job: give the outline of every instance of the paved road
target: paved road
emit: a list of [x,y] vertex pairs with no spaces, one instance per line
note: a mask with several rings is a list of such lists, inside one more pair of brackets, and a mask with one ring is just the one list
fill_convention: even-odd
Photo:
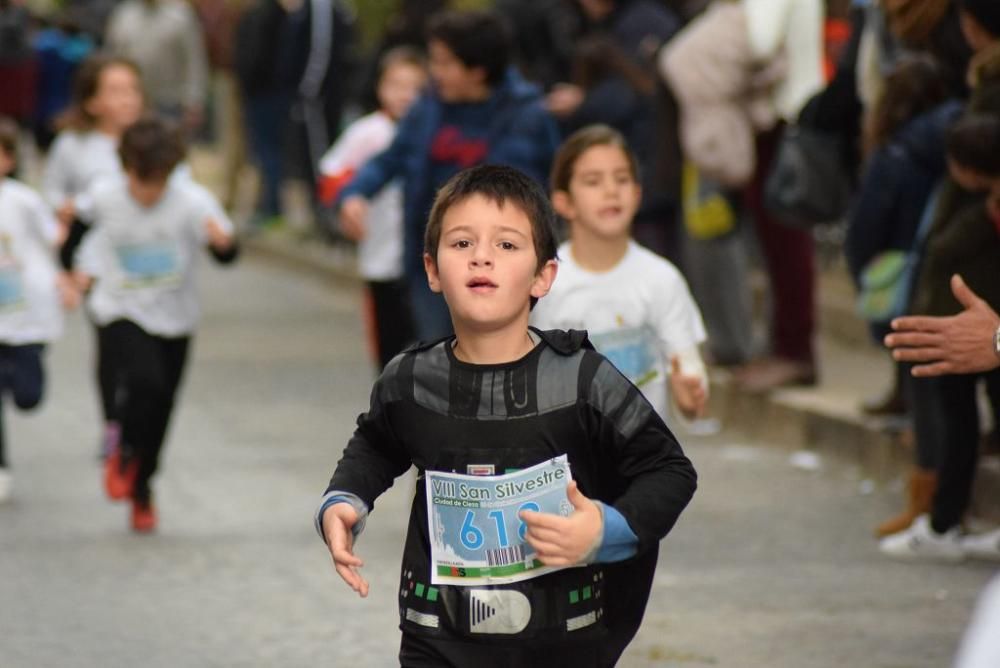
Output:
[[[372,377],[361,342],[355,291],[247,258],[234,272],[210,269],[204,274],[206,311],[156,490],[162,527],[154,536],[132,536],[127,530],[127,508],[103,499],[96,460],[96,406],[88,371],[91,337],[87,324],[77,315],[49,356],[50,392],[44,409],[32,416],[7,415],[9,450],[15,471],[16,499],[0,509],[0,662],[3,668],[47,666],[393,666],[398,639],[394,593],[411,481],[403,481],[381,500],[360,546],[374,590],[368,600],[355,599],[334,576],[324,549],[310,526],[310,516],[359,410],[365,406]],[[726,434],[712,439],[684,441],[702,476],[695,502],[665,544],[647,622],[621,666],[663,666],[928,668],[947,666],[976,595],[993,570],[983,566],[910,566],[887,563],[877,555],[867,529],[898,501],[885,494],[861,495],[857,473],[829,462],[821,472],[805,472],[788,465],[788,454]]]

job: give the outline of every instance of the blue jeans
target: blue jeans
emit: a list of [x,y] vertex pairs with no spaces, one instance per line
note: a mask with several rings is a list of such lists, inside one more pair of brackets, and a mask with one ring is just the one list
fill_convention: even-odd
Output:
[[281,214],[280,190],[284,169],[284,155],[283,150],[289,114],[289,101],[285,95],[279,94],[248,96],[245,101],[245,111],[249,143],[261,175],[261,193],[257,208],[257,213],[265,216],[276,216]]

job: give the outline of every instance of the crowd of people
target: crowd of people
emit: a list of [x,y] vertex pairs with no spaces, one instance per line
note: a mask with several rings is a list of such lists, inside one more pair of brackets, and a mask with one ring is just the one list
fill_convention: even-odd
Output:
[[[562,525],[546,513],[524,513],[521,533],[547,567],[587,562],[595,582],[605,577],[633,596],[629,610],[607,601],[610,650],[569,642],[580,660],[612,665],[638,627],[660,541],[694,492],[695,473],[673,435],[706,415],[709,365],[729,367],[736,387],[750,394],[821,382],[816,347],[817,275],[814,227],[839,222],[847,227],[843,254],[874,344],[893,347],[897,368],[888,397],[864,406],[868,413],[908,416],[916,443],[906,511],[877,527],[882,554],[904,559],[1000,559],[1000,530],[973,536],[963,531],[985,424],[1000,425],[1000,282],[1000,5],[992,0],[705,0],[497,0],[492,8],[457,10],[445,0],[406,0],[364,59],[352,10],[341,0],[132,0],[70,3],[56,14],[33,14],[21,0],[0,0],[0,329],[3,391],[25,410],[42,400],[44,347],[61,334],[61,310],[85,301],[93,324],[105,490],[112,500],[130,499],[132,529],[145,533],[157,525],[151,484],[199,315],[195,289],[198,248],[227,264],[238,256],[231,215],[244,142],[261,178],[248,232],[282,223],[284,183],[305,181],[323,234],[356,243],[372,357],[381,377],[315,518],[343,579],[366,595],[352,544],[376,498],[408,466],[501,472],[565,454],[577,481],[568,500],[582,518]],[[401,608],[406,666],[486,660],[448,606],[413,609],[403,582]],[[214,135],[228,177],[218,200],[194,180],[184,145]],[[429,568],[425,489],[420,481],[403,573]],[[13,177],[26,132],[47,153],[40,195]],[[767,343],[754,340],[749,271],[756,260],[768,279]],[[415,419],[434,431],[433,443],[494,443],[497,453],[440,452],[407,436]],[[550,576],[515,587],[526,600],[539,601],[576,580]],[[583,628],[556,605],[533,635]],[[492,661],[524,660],[530,644],[495,651]],[[0,432],[0,501],[12,483]],[[441,587],[441,599],[464,605],[462,587]],[[982,383],[991,402],[984,423],[977,398]],[[580,394],[561,396],[553,377]]]

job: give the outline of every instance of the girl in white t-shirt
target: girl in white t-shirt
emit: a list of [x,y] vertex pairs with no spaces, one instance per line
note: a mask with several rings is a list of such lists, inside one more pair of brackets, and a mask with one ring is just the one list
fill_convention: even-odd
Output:
[[[414,338],[407,297],[408,290],[403,280],[403,234],[402,185],[397,182],[389,185],[373,198],[363,225],[355,226],[342,222],[341,229],[344,235],[358,243],[358,264],[360,274],[367,282],[365,321],[380,370]],[[387,52],[380,61],[376,93],[380,109],[353,122],[320,161],[320,200],[327,204],[332,203],[340,190],[367,160],[387,148],[396,134],[396,125],[418,96],[427,79],[423,57],[412,48],[400,47]]]
[[237,250],[231,223],[209,192],[188,178],[169,178],[183,157],[184,148],[180,130],[152,117],[138,121],[124,133],[120,148],[125,175],[100,181],[88,194],[89,206],[83,213],[94,226],[79,249],[78,268],[80,284],[89,289],[87,306],[113,357],[110,364],[118,371],[123,400],[119,408],[122,431],[120,447],[111,452],[105,463],[104,480],[106,494],[113,500],[132,500],[132,528],[140,533],[154,530],[157,521],[151,488],[186,361],[189,344],[200,318],[197,285],[198,258],[205,248],[222,264],[235,260]]
[[[0,118],[0,399],[10,396],[18,408],[26,410],[36,407],[42,399],[44,388],[43,352],[46,345],[61,335],[63,323],[60,302],[60,289],[65,306],[76,305],[75,292],[69,282],[58,273],[55,261],[55,247],[59,234],[59,225],[42,197],[22,183],[8,177],[16,163],[17,127],[10,119]],[[0,421],[0,503],[9,499],[11,491],[11,477],[5,456],[3,428]]]
[[[55,211],[65,231],[59,255],[62,268],[71,270],[75,251],[89,228],[77,213],[87,206],[85,193],[99,180],[121,174],[118,146],[123,132],[139,118],[144,108],[142,84],[137,66],[122,58],[96,54],[83,62],[75,77],[71,106],[60,120],[62,129],[51,147],[43,176],[42,189],[46,200]],[[106,350],[108,343],[98,335],[95,365],[104,421],[101,450],[104,454],[116,447],[120,432],[116,406],[116,372],[109,363],[114,357]]]
[[680,273],[671,263],[636,244],[631,237],[632,222],[641,198],[636,160],[619,132],[605,125],[590,125],[569,136],[554,158],[551,180],[553,203],[557,212],[569,222],[571,239],[559,248],[560,268],[549,294],[538,302],[531,316],[532,324],[543,329],[586,329],[594,346],[617,366],[643,393],[668,424],[669,398],[684,419],[695,419],[704,413],[708,395],[707,377],[698,347],[706,338],[701,316]]

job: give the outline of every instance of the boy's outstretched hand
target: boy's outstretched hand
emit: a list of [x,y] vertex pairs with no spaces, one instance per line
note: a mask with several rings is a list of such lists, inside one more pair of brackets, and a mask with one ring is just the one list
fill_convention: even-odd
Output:
[[693,375],[684,375],[681,370],[680,358],[676,355],[671,358],[670,390],[678,408],[686,419],[694,419],[703,416],[707,403],[707,393],[700,377]]
[[536,550],[539,560],[547,566],[571,566],[579,564],[598,546],[603,535],[603,516],[597,504],[582,494],[574,480],[567,485],[567,496],[575,511],[568,518],[553,514],[528,511],[522,511],[519,516],[527,527],[526,540]]
[[363,561],[353,554],[353,537],[352,528],[358,520],[357,512],[348,503],[336,503],[325,510],[322,518],[324,535],[337,572],[346,583],[362,597],[367,597],[369,589],[369,584],[357,570],[363,566]]

